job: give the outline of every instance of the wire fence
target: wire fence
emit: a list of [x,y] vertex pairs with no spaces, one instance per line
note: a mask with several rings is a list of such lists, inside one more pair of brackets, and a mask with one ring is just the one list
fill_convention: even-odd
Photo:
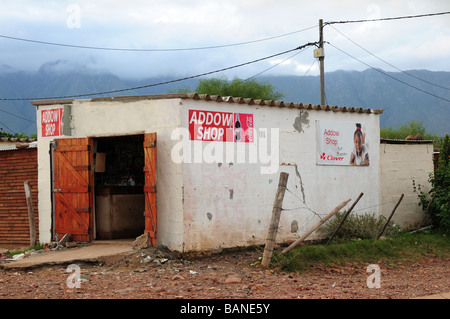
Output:
[[[299,230],[306,230],[312,222],[317,222],[318,220],[322,221],[323,220],[321,216],[327,215],[327,213],[320,213],[310,208],[305,201],[296,194],[293,191],[286,187],[286,191],[293,196],[295,200],[295,204],[299,204],[301,206],[297,206],[290,208],[282,208],[282,211],[289,211],[291,212],[296,211],[307,210],[310,214],[304,216],[304,221],[301,226],[301,228],[299,224]],[[398,202],[396,200],[391,200],[377,204],[366,206],[357,209],[353,209],[351,213],[355,213],[369,210],[375,208],[390,204]],[[380,214],[380,217],[387,218]]]

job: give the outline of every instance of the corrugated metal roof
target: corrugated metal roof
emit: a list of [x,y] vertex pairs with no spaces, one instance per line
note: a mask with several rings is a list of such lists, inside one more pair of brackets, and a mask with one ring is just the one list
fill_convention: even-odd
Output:
[[[335,106],[297,103],[281,101],[267,100],[247,98],[215,95],[191,93],[174,93],[172,94],[148,95],[125,96],[111,97],[101,97],[88,99],[83,101],[90,101],[95,102],[100,101],[105,102],[112,101],[127,102],[143,100],[169,99],[173,99],[177,98],[219,102],[243,104],[259,106],[277,107],[284,108],[292,108],[310,110],[359,113],[364,113],[381,114],[383,110],[379,109],[356,107]],[[31,103],[36,106],[43,105],[70,104],[76,100],[70,99],[65,99],[63,100],[52,100],[32,101]]]
[[393,144],[433,144],[434,141],[432,140],[413,140],[395,139],[380,139],[380,143]]
[[35,139],[25,138],[21,138],[5,137],[0,137],[0,142],[10,142],[14,143],[19,142],[33,142],[37,140]]
[[37,142],[35,139],[34,142],[20,142],[23,143],[28,143],[28,146],[26,147],[17,147],[16,144],[7,144],[9,145],[3,144],[0,142],[0,151],[12,151],[24,149],[33,148],[37,148]]

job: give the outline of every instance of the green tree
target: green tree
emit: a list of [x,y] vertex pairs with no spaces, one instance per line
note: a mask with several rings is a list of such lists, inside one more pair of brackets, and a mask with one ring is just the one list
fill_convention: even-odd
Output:
[[439,156],[440,160],[443,164],[441,165],[445,165],[448,166],[450,161],[450,139],[448,133],[447,133],[442,143],[442,145]]
[[[200,94],[204,94],[239,97],[258,99],[274,100],[278,100],[282,98],[283,94],[276,92],[274,87],[271,83],[265,82],[259,82],[255,80],[243,80],[235,77],[231,82],[225,77],[217,77],[219,78],[203,79],[199,80],[198,86],[194,91]],[[179,93],[185,93],[189,91],[189,87],[183,87],[175,91]]]
[[419,195],[420,205],[422,206],[425,212],[428,212],[434,227],[440,230],[450,233],[450,152],[450,138],[448,134],[445,135],[440,152],[438,167],[435,172],[430,174],[429,181],[432,187],[430,191],[427,194],[420,190],[420,184],[419,187],[420,193]]
[[0,137],[15,138],[29,138],[29,136],[24,133],[17,133],[11,134],[13,133],[2,132],[2,128],[0,128]]
[[404,139],[408,136],[415,136],[420,133],[425,139],[426,131],[427,130],[423,127],[423,123],[424,122],[420,121],[413,120],[407,124],[402,124],[399,128],[395,129],[391,126],[386,128],[387,127],[380,128],[380,134],[381,138],[392,139]]
[[384,127],[380,129],[380,137],[386,139],[399,139],[403,140],[409,136],[417,136],[418,134],[422,135],[422,139],[427,140],[433,140],[435,146],[439,148],[443,140],[443,138],[431,132],[427,132],[426,128],[423,125],[422,121],[413,120],[406,124],[402,124],[399,128],[395,129],[392,126],[388,127]]

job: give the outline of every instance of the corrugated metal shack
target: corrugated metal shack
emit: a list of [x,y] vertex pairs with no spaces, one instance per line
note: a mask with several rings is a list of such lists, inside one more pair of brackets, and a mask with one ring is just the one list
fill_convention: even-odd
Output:
[[[37,185],[38,177],[37,146],[37,142],[29,139],[5,138],[0,138],[0,245],[29,245],[30,241],[30,232],[28,216],[28,211],[24,188],[24,182],[29,180],[35,214],[35,224],[38,225],[38,189]],[[38,229],[36,229],[37,239],[39,235]]]

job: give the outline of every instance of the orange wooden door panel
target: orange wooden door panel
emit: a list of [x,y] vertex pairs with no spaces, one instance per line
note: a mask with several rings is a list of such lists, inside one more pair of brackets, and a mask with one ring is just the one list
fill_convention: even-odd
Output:
[[55,233],[61,236],[67,233],[72,234],[72,238],[76,241],[84,241],[88,242],[93,240],[93,193],[91,190],[93,186],[93,172],[92,167],[93,159],[92,154],[93,140],[88,138],[70,138],[56,140],[56,146],[54,152],[54,181]]
[[149,235],[149,244],[156,247],[157,241],[157,221],[156,198],[156,143],[157,137],[156,133],[145,134],[144,141],[145,167],[144,165],[145,184],[144,188],[145,200],[145,209],[144,213],[145,219],[145,230]]

